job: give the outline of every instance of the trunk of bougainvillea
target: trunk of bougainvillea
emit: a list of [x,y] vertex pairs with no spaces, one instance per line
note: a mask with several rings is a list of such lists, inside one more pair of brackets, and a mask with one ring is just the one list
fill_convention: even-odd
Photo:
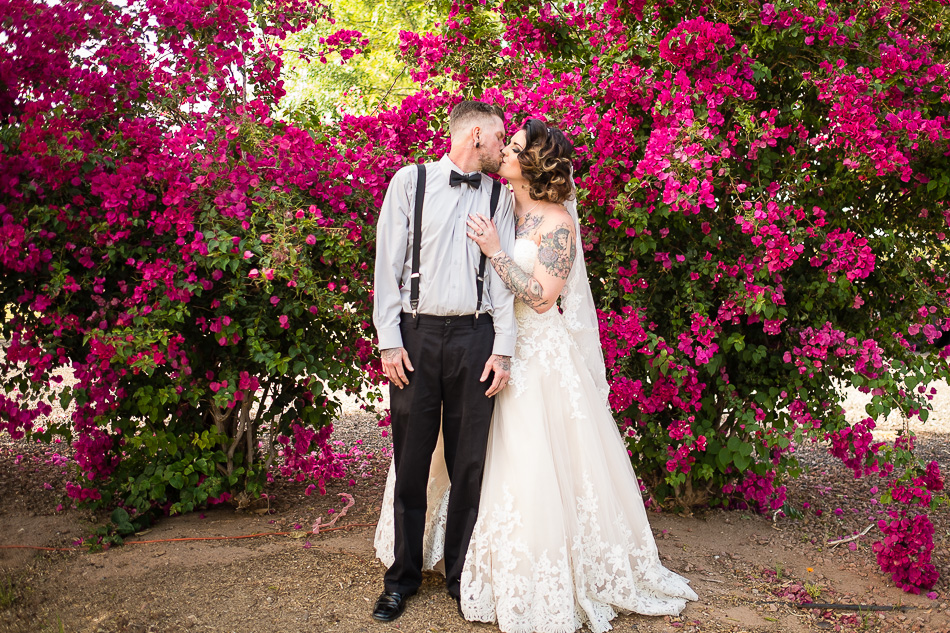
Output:
[[221,447],[225,451],[227,462],[223,465],[217,466],[225,476],[230,477],[234,471],[234,456],[237,449],[243,442],[248,445],[244,456],[245,464],[249,470],[253,463],[253,426],[255,421],[251,418],[250,411],[254,401],[250,398],[246,398],[240,405],[223,410],[215,403],[211,403],[211,415],[214,421],[215,427],[219,434],[224,436],[229,440]]
[[712,482],[706,482],[704,485],[691,478],[675,488],[673,493],[675,504],[680,507],[686,509],[708,506],[710,501],[720,494]]

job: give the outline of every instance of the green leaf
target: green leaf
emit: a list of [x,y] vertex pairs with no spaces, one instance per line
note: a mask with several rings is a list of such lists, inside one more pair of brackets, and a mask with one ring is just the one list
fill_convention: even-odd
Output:
[[751,463],[751,458],[740,454],[736,454],[733,459],[733,463],[737,469],[741,472],[746,471]]
[[72,389],[70,386],[66,386],[62,391],[59,399],[60,405],[63,410],[67,410],[72,400]]
[[725,446],[716,454],[716,461],[720,471],[725,472],[728,466],[732,465],[733,459],[733,452]]
[[134,533],[135,529],[130,520],[130,516],[126,510],[122,508],[116,508],[111,514],[111,520],[115,527],[116,532],[121,535],[126,535]]

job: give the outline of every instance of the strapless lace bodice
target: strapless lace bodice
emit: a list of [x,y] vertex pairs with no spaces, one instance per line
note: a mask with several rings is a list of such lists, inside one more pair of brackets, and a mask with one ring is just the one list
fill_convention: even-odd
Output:
[[514,247],[512,253],[512,259],[527,272],[532,272],[534,265],[537,260],[537,255],[538,247],[533,240],[522,238],[517,238],[514,243]]

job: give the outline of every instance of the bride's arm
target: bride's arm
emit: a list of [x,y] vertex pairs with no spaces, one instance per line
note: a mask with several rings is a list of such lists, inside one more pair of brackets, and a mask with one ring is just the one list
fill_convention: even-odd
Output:
[[512,293],[537,312],[542,314],[554,306],[567,278],[576,254],[576,239],[573,222],[566,212],[547,218],[540,228],[542,237],[538,247],[538,264],[531,275],[513,261],[509,255],[499,248],[491,224],[483,219],[475,219],[471,224],[476,233],[468,235],[490,256],[492,265],[499,276]]
[[549,306],[546,298],[544,289],[540,282],[526,272],[519,266],[503,250],[494,255],[490,261],[500,278],[514,295],[536,311],[542,312]]

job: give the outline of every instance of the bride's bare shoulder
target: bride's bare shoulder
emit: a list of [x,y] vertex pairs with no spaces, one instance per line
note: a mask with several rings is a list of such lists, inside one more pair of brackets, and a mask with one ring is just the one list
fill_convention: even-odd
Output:
[[543,211],[544,219],[541,228],[542,231],[546,232],[561,228],[567,228],[570,233],[574,234],[574,221],[570,214],[563,205],[554,203],[548,203]]

